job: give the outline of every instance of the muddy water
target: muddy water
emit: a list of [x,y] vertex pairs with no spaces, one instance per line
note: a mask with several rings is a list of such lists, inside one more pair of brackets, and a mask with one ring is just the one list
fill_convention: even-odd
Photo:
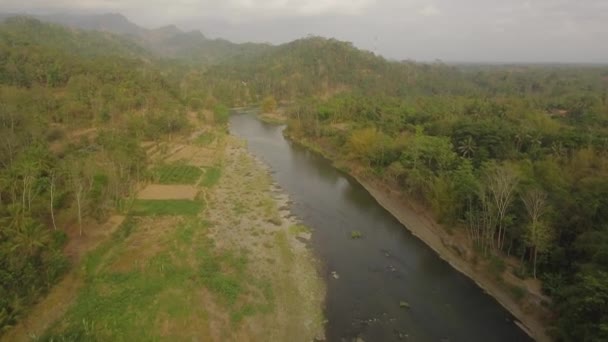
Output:
[[[294,201],[292,211],[307,225],[313,229],[312,247],[321,261],[323,274],[327,283],[326,314],[327,321],[326,332],[328,341],[349,341],[359,338],[368,341],[530,341],[529,337],[515,325],[513,317],[473,282],[452,268],[406,229],[389,213],[380,206],[369,193],[353,179],[334,168],[329,161],[286,140],[282,134],[283,127],[262,123],[252,115],[239,114],[231,117],[230,124],[231,133],[248,141],[249,150],[271,167],[275,181],[282,186]],[[360,239],[351,239],[351,231],[359,231],[364,236]]]

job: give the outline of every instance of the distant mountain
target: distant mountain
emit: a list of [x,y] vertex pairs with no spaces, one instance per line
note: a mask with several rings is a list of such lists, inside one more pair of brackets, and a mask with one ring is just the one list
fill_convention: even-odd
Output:
[[130,35],[137,36],[143,34],[146,30],[129,21],[127,18],[120,14],[112,13],[105,13],[107,14],[93,15],[81,15],[59,14],[36,16],[39,20],[50,22],[81,29],[108,32],[123,35]]
[[124,37],[103,32],[76,30],[60,25],[49,23],[45,23],[31,17],[15,16],[9,16],[0,21],[0,44],[9,48],[34,47],[41,47],[63,53],[69,53],[73,55],[90,56],[115,56],[144,59],[153,57],[149,52],[131,40]]
[[[199,31],[184,32],[174,25],[170,25],[155,29],[146,29],[135,24],[122,15],[114,13],[91,15],[59,14],[31,16],[39,20],[84,30],[105,32],[120,35],[126,38],[148,50],[158,57],[180,59],[195,63],[214,64],[237,57],[257,55],[267,50],[271,45],[250,43],[242,44],[237,44],[221,39],[210,39],[206,37]],[[0,21],[9,17],[15,16],[17,14],[0,14]]]
[[[320,37],[309,37],[274,47],[258,55],[231,60],[207,71],[205,77],[209,80],[222,80],[217,83],[230,82],[243,86],[233,87],[244,92],[239,97],[254,96],[252,103],[266,95],[272,95],[281,100],[291,101],[303,96],[316,96],[327,97],[344,92],[351,92],[373,96],[400,96],[417,93],[431,94],[442,91],[448,92],[447,88],[456,89],[450,82],[460,82],[462,74],[455,68],[438,63],[429,64],[389,61],[369,51],[360,50],[348,42]],[[214,97],[223,98],[219,94],[223,89],[218,86],[218,91],[214,91]]]

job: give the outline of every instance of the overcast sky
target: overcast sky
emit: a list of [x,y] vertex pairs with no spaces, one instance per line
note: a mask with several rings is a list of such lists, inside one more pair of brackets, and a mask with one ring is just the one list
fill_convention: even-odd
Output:
[[423,60],[509,62],[608,62],[608,0],[204,0],[0,0],[0,11],[53,12],[61,11],[102,13],[109,12],[121,13],[137,24],[150,28],[172,24],[184,29],[199,29],[208,36],[225,38],[238,42],[248,41],[281,43],[312,34],[350,41],[359,47],[374,51],[389,58]]

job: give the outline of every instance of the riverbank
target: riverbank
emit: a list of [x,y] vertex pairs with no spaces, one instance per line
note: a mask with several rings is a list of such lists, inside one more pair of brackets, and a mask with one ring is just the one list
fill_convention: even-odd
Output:
[[[494,298],[518,320],[518,325],[532,337],[538,341],[551,341],[545,330],[544,322],[549,312],[540,304],[544,299],[541,294],[529,289],[529,285],[526,281],[515,277],[508,271],[498,276],[487,271],[487,264],[483,261],[475,261],[476,257],[465,235],[455,229],[450,231],[439,225],[423,207],[411,201],[403,194],[386,184],[366,175],[362,167],[353,162],[346,161],[332,153],[330,148],[304,138],[284,134],[291,140],[321,154],[333,162],[336,167],[349,174],[359,182],[376,200],[381,205],[396,218],[410,231],[432,249],[444,260],[457,270],[470,278],[487,293]],[[514,289],[522,290],[515,293]]]
[[[157,143],[145,143],[154,180],[151,184],[143,184],[130,209],[120,221],[113,220],[99,232],[96,242],[77,260],[69,275],[52,290],[50,295],[40,301],[20,323],[1,337],[3,341],[28,341],[34,338],[61,340],[145,340],[274,341],[297,340],[307,341],[324,338],[323,306],[325,295],[324,283],[318,273],[316,260],[305,242],[311,236],[290,213],[288,196],[273,183],[267,167],[248,152],[243,142],[226,134],[225,129],[202,124],[194,134]],[[92,230],[86,230],[87,237],[92,237]]]

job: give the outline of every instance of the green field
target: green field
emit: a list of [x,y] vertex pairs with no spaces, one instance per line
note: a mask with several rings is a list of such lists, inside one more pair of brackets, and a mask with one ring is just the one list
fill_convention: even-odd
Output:
[[134,201],[133,206],[130,212],[132,216],[194,216],[199,214],[204,207],[204,203],[200,201],[184,200],[138,200],[140,199]]
[[151,171],[155,180],[156,181],[161,184],[195,184],[204,172],[198,167],[181,163],[174,163],[158,166]]
[[218,167],[212,167],[206,169],[204,176],[201,182],[201,185],[205,187],[211,187],[215,185],[219,180],[221,176],[221,169]]
[[199,135],[194,141],[195,144],[199,146],[203,146],[204,147],[209,145],[214,142],[216,139],[216,135],[210,132],[204,132]]
[[[270,282],[254,277],[248,270],[248,260],[243,251],[217,250],[206,234],[210,223],[196,219],[186,219],[170,230],[139,226],[138,218],[127,219],[112,237],[86,257],[83,268],[85,284],[75,302],[62,319],[55,323],[40,340],[45,341],[64,341],[187,340],[209,340],[209,313],[201,290],[201,286],[217,296],[219,305],[229,312],[232,326],[239,323],[244,317],[273,310],[275,303],[274,295]],[[191,305],[196,302],[202,305]]]

